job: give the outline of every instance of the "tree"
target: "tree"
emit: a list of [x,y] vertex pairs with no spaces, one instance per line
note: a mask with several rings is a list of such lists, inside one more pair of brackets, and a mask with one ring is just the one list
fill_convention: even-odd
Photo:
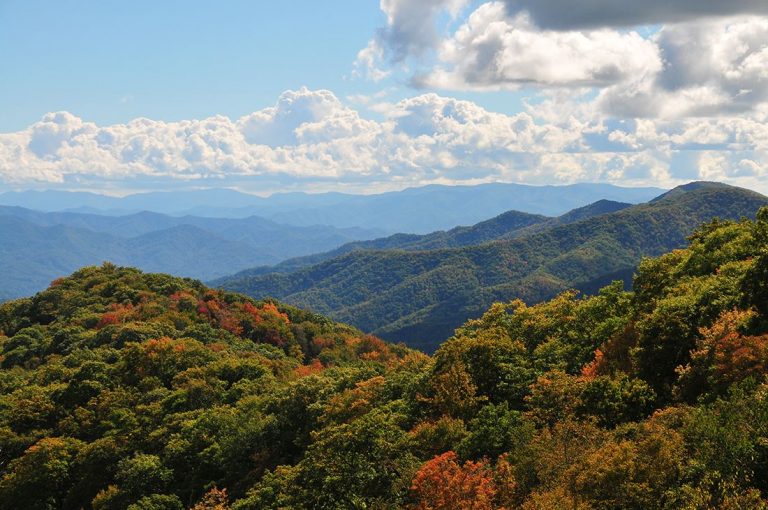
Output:
[[467,461],[462,465],[458,463],[456,452],[447,452],[425,463],[416,474],[411,485],[411,490],[413,497],[416,501],[411,508],[415,510],[491,510],[500,508],[494,504],[494,499],[497,492],[494,481],[493,472],[487,461]]
[[531,439],[534,431],[533,424],[525,420],[521,412],[509,409],[509,405],[505,402],[499,405],[489,404],[482,407],[475,417],[469,423],[467,436],[460,444],[458,450],[462,458],[467,459],[496,458],[505,453],[509,452],[511,458],[515,458]]
[[75,456],[83,446],[83,442],[69,438],[44,438],[26,450],[23,455],[10,463],[0,481],[0,509],[16,510],[22,508],[32,510],[48,510],[52,508],[61,508],[74,477],[73,468]]
[[191,510],[229,510],[227,490],[214,487],[207,492],[200,501],[191,508]]

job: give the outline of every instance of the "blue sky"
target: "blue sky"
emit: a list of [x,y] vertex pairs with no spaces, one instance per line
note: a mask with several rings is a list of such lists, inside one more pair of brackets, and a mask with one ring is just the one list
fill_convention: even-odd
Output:
[[760,71],[768,66],[768,3],[761,0],[734,0],[728,4],[687,0],[581,0],[476,0],[292,1],[280,2],[0,0],[0,189],[56,188],[127,192],[133,190],[221,186],[261,192],[289,190],[377,191],[431,183],[525,182],[547,184],[593,181],[630,185],[672,185],[694,178],[727,181],[766,191],[768,176],[768,77]]
[[[21,130],[39,119],[47,112],[65,110],[99,124],[112,124],[142,117],[172,121],[220,114],[235,117],[272,105],[282,91],[303,87],[332,90],[341,97],[357,94],[373,94],[383,89],[382,85],[351,77],[355,56],[387,18],[374,1],[360,0],[259,2],[238,0],[216,2],[197,0],[80,1],[0,0],[0,53],[3,57],[4,77],[0,82],[0,133]],[[508,92],[483,94],[460,93],[455,96],[469,99],[499,111],[519,111],[521,99],[531,94]],[[414,91],[395,78],[387,83],[390,97],[403,98]]]
[[302,87],[331,89],[342,95],[369,91],[375,87],[363,82],[351,83],[343,78],[350,73],[357,51],[366,44],[376,27],[384,23],[384,15],[373,2],[343,0],[333,1],[331,11],[327,2],[290,0],[281,2],[173,0],[93,1],[1,0],[0,5],[0,52],[3,56],[3,78],[0,82],[0,131],[17,131],[40,119],[48,111],[66,110],[101,124],[124,122],[142,116],[166,120],[206,117],[217,113],[236,117],[272,104],[283,90]]

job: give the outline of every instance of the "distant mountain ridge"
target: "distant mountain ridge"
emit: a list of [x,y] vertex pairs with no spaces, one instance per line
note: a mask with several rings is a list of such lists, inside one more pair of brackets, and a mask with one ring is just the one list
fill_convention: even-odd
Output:
[[396,234],[386,237],[371,240],[350,242],[330,251],[289,259],[273,266],[263,266],[249,269],[229,277],[252,277],[258,275],[278,272],[286,273],[355,251],[376,250],[388,250],[421,251],[433,249],[452,248],[475,245],[513,235],[517,231],[556,220],[545,216],[512,211],[508,211],[496,217],[471,226],[460,226],[447,231],[439,231],[428,234]]
[[511,210],[549,216],[555,216],[602,199],[633,203],[645,202],[665,191],[658,188],[626,188],[605,184],[577,184],[562,186],[537,186],[503,183],[492,183],[473,186],[453,186],[433,185],[371,195],[357,195],[338,193],[281,193],[263,197],[226,189],[145,193],[116,197],[81,192],[43,191],[9,192],[0,194],[0,205],[15,206],[50,212],[64,211],[118,216],[147,211],[176,216],[194,216],[240,218],[257,216],[283,224],[302,226],[327,225],[339,228],[358,227],[383,230],[387,233],[426,233],[453,228],[457,225],[472,225]]
[[[338,240],[368,239],[383,234],[381,230],[354,227],[340,228],[321,225],[303,226],[284,225],[256,216],[241,218],[213,218],[188,215],[184,216],[173,216],[146,211],[120,216],[115,216],[69,212],[43,212],[15,206],[0,206],[0,215],[16,216],[41,226],[65,225],[100,232],[107,232],[120,237],[131,237],[178,226],[189,225],[216,232],[230,239],[252,239],[257,235],[259,243],[266,241],[272,243],[281,241],[283,237],[293,237],[292,242],[321,241],[326,238],[331,238],[328,244],[338,244]],[[277,258],[286,258],[283,254]],[[304,251],[300,247],[296,251]]]
[[256,265],[277,263],[284,259],[333,248],[353,240],[376,237],[380,231],[357,228],[343,229],[322,226],[308,227],[287,226],[257,217],[234,219],[193,217],[173,217],[156,213],[144,212],[126,216],[106,216],[61,212],[48,213],[16,207],[0,206],[0,237],[3,241],[0,251],[0,300],[31,294],[44,288],[54,279],[85,265],[99,264],[106,260],[147,270],[205,279],[214,278]]
[[714,218],[733,219],[754,215],[760,206],[768,204],[768,197],[747,190],[718,184],[682,187],[645,204],[627,207],[621,204],[599,203],[594,206],[597,212],[605,208],[606,213],[581,219],[577,210],[571,216],[579,221],[562,224],[555,223],[539,231],[535,230],[542,222],[529,226],[532,231],[514,237],[471,246],[421,251],[383,250],[353,251],[291,272],[240,276],[220,279],[216,283],[227,289],[247,293],[255,297],[270,296],[323,313],[389,339],[396,339],[429,350],[466,319],[478,315],[492,302],[519,298],[536,303],[568,288],[592,288],[608,275],[629,276],[643,256],[654,256],[685,245],[687,237],[697,226]]
[[[364,250],[392,250],[419,251],[432,249],[451,248],[475,245],[491,241],[517,237],[556,226],[570,223],[586,218],[620,210],[632,206],[629,204],[605,200],[600,200],[594,203],[568,212],[561,216],[552,218],[515,211],[510,211],[472,226],[460,226],[447,231],[439,231],[424,235],[410,234],[396,234],[387,237],[363,241],[353,241],[328,252],[320,253],[289,259],[273,266],[264,266],[248,269],[224,279],[250,277],[272,273],[286,273],[355,251]],[[211,283],[217,285],[217,281]]]

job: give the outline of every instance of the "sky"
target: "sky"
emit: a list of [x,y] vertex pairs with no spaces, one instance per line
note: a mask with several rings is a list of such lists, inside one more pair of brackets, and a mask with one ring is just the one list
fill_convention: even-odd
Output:
[[762,0],[450,0],[220,1],[0,0],[0,190],[47,189],[86,190],[122,195],[136,191],[222,187],[263,194],[279,191],[339,191],[369,193],[430,184],[472,184],[495,181],[540,184],[603,182],[627,186],[671,186],[693,180],[722,181],[768,193],[768,2]]

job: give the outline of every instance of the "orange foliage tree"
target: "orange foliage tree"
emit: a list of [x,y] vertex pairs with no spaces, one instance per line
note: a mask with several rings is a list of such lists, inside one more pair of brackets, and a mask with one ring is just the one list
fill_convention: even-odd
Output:
[[412,509],[417,510],[482,510],[501,509],[494,502],[497,490],[494,480],[494,474],[486,459],[478,462],[468,461],[462,465],[458,463],[456,453],[449,451],[426,462],[416,474],[413,480],[411,490],[416,502]]

